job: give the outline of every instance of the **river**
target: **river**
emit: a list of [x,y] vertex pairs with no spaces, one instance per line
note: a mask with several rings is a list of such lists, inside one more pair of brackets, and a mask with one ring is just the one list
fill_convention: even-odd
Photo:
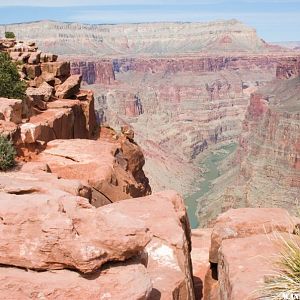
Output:
[[198,228],[198,219],[196,215],[197,211],[198,203],[201,202],[201,198],[209,192],[212,186],[212,182],[220,176],[220,173],[218,168],[221,162],[225,159],[232,153],[237,149],[237,143],[232,143],[227,145],[220,147],[213,151],[201,162],[200,166],[204,173],[201,180],[194,183],[200,187],[196,191],[186,197],[185,198],[185,204],[187,208],[191,228]]

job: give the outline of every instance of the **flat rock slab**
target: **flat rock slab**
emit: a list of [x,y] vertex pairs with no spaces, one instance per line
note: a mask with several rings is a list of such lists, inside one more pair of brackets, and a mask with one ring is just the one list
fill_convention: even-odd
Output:
[[27,271],[15,268],[0,268],[0,293],[2,299],[47,299],[51,300],[58,299],[65,299],[80,300],[84,299],[97,300],[122,300],[126,299],[135,300],[141,300],[148,299],[152,288],[152,284],[144,266],[140,264],[124,265],[111,266],[110,268],[92,276],[82,276],[78,273],[67,270],[41,272]]
[[54,195],[37,193],[34,189],[34,183],[31,182],[24,190],[7,191],[4,187],[0,193],[0,264],[38,270],[48,270],[70,268],[86,273],[92,272],[98,269],[105,263],[111,261],[123,261],[137,254],[144,249],[151,238],[147,228],[143,222],[139,222],[133,218],[121,213],[113,217],[106,212],[91,206],[87,199],[64,193]]
[[266,278],[275,274],[276,268],[275,262],[277,262],[282,244],[281,238],[289,240],[292,238],[300,243],[300,239],[288,234],[283,234],[277,237],[273,234],[260,234],[236,239],[228,239],[223,241],[219,253],[219,262],[218,266],[220,297],[223,300],[238,300],[245,299],[250,300],[259,299],[259,290],[263,287]]
[[219,216],[213,229],[211,239],[211,245],[209,257],[210,262],[214,263],[218,263],[218,251],[223,240],[241,238],[257,234],[268,233],[275,231],[284,232],[293,232],[297,219],[291,216],[286,210],[279,208],[242,208],[238,209],[232,209]]

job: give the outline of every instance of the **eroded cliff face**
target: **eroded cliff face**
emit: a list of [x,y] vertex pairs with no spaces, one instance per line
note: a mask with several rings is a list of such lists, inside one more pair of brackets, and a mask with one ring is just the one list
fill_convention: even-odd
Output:
[[239,146],[235,159],[235,166],[232,172],[226,173],[217,181],[211,193],[199,206],[200,221],[205,225],[208,220],[206,215],[215,216],[220,212],[232,207],[282,207],[293,213],[298,206],[300,189],[299,180],[300,130],[299,93],[300,81],[299,77],[289,80],[275,81],[251,95],[250,103],[248,107],[243,125],[242,133],[239,139]]
[[[12,31],[16,33],[18,39],[37,41],[42,49],[46,48],[50,51],[60,54],[69,55],[73,54],[80,55],[90,55],[98,57],[104,55],[109,56],[114,55],[118,56],[125,55],[170,55],[185,53],[198,53],[203,50],[212,52],[253,51],[267,51],[279,48],[278,46],[271,46],[267,44],[257,36],[255,30],[236,20],[202,23],[154,23],[132,24],[106,25],[92,25],[73,23],[63,23],[51,21],[43,21],[32,23],[7,25],[6,30]],[[5,27],[0,25],[0,34],[3,35]]]

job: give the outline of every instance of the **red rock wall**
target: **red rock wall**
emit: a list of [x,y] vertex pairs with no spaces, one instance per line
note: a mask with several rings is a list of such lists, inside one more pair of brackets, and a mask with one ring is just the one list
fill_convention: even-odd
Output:
[[111,61],[107,60],[102,60],[98,61],[72,61],[71,64],[71,74],[81,74],[82,76],[83,81],[88,84],[111,84],[115,81],[115,77],[113,67]]

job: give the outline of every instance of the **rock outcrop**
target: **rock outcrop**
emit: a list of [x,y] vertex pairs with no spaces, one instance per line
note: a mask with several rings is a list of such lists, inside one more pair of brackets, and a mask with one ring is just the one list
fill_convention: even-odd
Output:
[[[89,203],[89,188],[77,180],[61,179],[49,171],[47,165],[40,163],[25,163],[20,171],[13,171],[1,175],[1,194],[0,199],[2,243],[0,257],[0,275],[2,279],[0,289],[4,295],[14,295],[19,298],[44,296],[50,298],[79,299],[76,291],[95,299],[100,295],[107,294],[108,299],[121,299],[125,296],[135,299],[194,299],[191,261],[190,257],[191,245],[189,224],[182,198],[175,192],[165,192],[146,197],[123,201],[96,208]],[[30,269],[26,273],[19,268]],[[88,274],[79,276],[79,271]]]
[[[204,300],[227,300],[244,299],[255,300],[260,299],[262,289],[267,280],[276,275],[280,254],[284,246],[284,240],[288,241],[292,240],[300,244],[299,236],[296,234],[300,219],[292,216],[286,210],[277,208],[242,208],[240,209],[232,209],[219,216],[214,226],[210,229],[201,229],[193,230],[192,241],[195,246],[192,252],[193,266],[195,277],[198,273],[200,292]],[[207,236],[211,233],[211,239]]]
[[[46,149],[36,157],[36,160],[47,163],[51,171],[62,178],[71,179],[78,179],[92,187],[92,204],[97,207],[117,201],[134,197],[140,197],[151,193],[151,189],[145,176],[142,169],[144,161],[142,153],[138,146],[128,141],[128,144],[135,148],[136,152],[130,153],[126,153],[126,147],[118,140],[112,141],[77,139],[57,140],[49,142]],[[138,163],[135,169],[130,168],[132,159]]]

